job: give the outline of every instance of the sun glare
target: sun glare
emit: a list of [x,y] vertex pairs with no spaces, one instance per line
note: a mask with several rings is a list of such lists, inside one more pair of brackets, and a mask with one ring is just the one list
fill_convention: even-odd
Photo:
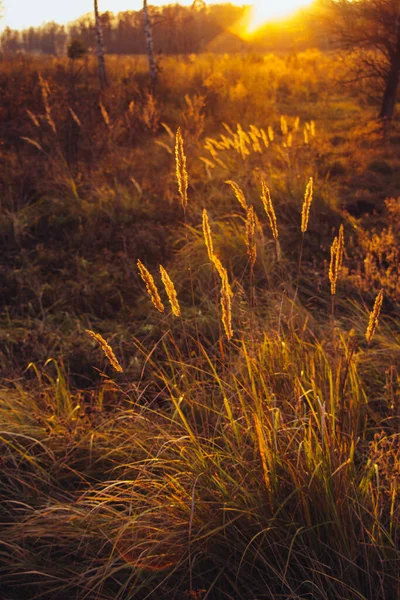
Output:
[[246,31],[247,35],[251,35],[264,25],[269,22],[282,19],[291,15],[301,8],[311,4],[313,0],[259,0],[258,2],[253,4],[250,9],[249,12],[246,25]]

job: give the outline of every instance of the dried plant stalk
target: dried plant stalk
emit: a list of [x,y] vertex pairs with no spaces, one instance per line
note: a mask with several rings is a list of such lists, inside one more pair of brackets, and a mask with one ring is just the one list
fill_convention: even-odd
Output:
[[235,182],[231,180],[228,180],[224,182],[229,185],[230,185],[234,192],[236,198],[242,207],[243,209],[247,211],[248,207],[246,199],[244,194],[242,190],[239,185]]
[[310,209],[313,198],[313,179],[311,176],[306,187],[303,204],[302,208],[301,231],[304,234],[307,230],[308,226]]
[[50,87],[47,81],[43,79],[41,75],[39,75],[39,81],[41,89],[42,96],[43,102],[45,109],[46,119],[54,134],[58,134],[57,133],[56,127],[51,114],[51,110],[49,102]]
[[226,275],[222,280],[221,293],[221,301],[222,315],[221,319],[224,327],[225,333],[229,341],[233,337],[232,320],[231,298],[234,296],[229,283]]
[[213,261],[214,252],[211,231],[209,223],[208,214],[206,209],[203,209],[203,216],[202,220],[203,232],[205,243],[210,261]]
[[175,152],[176,162],[176,175],[178,183],[178,188],[181,199],[182,206],[184,210],[186,210],[188,199],[187,191],[188,189],[188,176],[186,164],[186,156],[184,150],[184,145],[183,138],[181,132],[181,128],[178,128],[176,136]]
[[275,240],[278,240],[279,235],[277,226],[277,222],[276,217],[269,190],[263,178],[261,181],[262,189],[261,200],[262,198],[263,205],[269,219],[272,234]]
[[164,312],[165,309],[160,297],[158,290],[154,281],[154,279],[150,273],[140,260],[138,260],[137,263],[140,275],[142,279],[146,285],[146,289],[148,293],[155,308],[161,312]]
[[87,329],[86,332],[94,339],[98,342],[105,355],[114,369],[119,372],[123,372],[123,370],[111,347],[107,342],[100,334],[96,333],[91,330]]
[[344,250],[344,229],[342,224],[339,230],[339,235],[335,237],[332,244],[330,249],[331,257],[329,271],[329,279],[331,283],[331,294],[334,295],[336,294],[336,290],[337,282],[342,266]]
[[102,116],[105,124],[109,127],[110,125],[110,120],[109,115],[106,109],[102,103],[100,101],[99,105]]
[[34,113],[33,113],[28,109],[26,109],[26,111],[29,117],[36,127],[40,127],[40,123],[38,119]]
[[174,316],[179,317],[181,316],[181,312],[179,303],[176,292],[175,287],[172,281],[164,267],[160,264],[160,270],[161,278],[165,288]]
[[228,279],[227,274],[227,270],[223,266],[219,258],[214,254],[213,253],[211,260],[219,275],[222,283],[226,280]]
[[255,214],[253,206],[252,206],[247,209],[246,228],[246,239],[247,253],[249,257],[251,266],[253,268],[256,261],[257,252],[255,240],[255,229],[256,225],[255,220]]
[[373,309],[370,314],[368,328],[367,326],[366,337],[367,342],[369,345],[371,341],[377,327],[384,297],[384,292],[382,288],[376,297]]
[[263,471],[263,476],[266,487],[268,490],[271,487],[266,455],[265,448],[265,441],[262,429],[262,424],[257,414],[253,413],[253,417],[257,439],[259,452]]

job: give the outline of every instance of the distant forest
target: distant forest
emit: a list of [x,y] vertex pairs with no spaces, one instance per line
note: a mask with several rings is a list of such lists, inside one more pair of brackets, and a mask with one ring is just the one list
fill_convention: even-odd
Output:
[[[263,51],[274,50],[301,50],[308,47],[326,47],[326,36],[321,29],[321,22],[316,28],[315,23],[316,15],[315,10],[303,10],[282,25],[278,23],[268,25],[249,41],[240,35],[240,25],[245,19],[249,6],[236,6],[229,3],[208,5],[201,1],[196,0],[189,8],[178,4],[150,8],[153,26],[154,45],[157,53],[169,55],[208,52],[239,52],[245,50]],[[1,49],[3,53],[38,53],[56,56],[65,54],[72,40],[80,40],[89,51],[95,46],[94,15],[90,13],[67,25],[60,25],[54,22],[20,31],[6,28],[0,36]],[[127,11],[118,13],[104,12],[101,16],[105,46],[108,53],[121,55],[142,54],[146,52],[143,28],[143,16],[141,11]]]

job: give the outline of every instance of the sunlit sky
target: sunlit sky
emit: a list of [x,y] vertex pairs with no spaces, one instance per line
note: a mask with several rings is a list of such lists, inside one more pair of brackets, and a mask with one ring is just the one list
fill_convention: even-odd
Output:
[[[3,0],[3,17],[0,23],[0,29],[8,26],[14,29],[21,29],[33,26],[37,26],[49,21],[54,21],[61,24],[70,22],[93,9],[93,0]],[[311,0],[252,0],[227,0],[237,5],[248,4],[254,4],[252,16],[248,26],[248,31],[254,30],[263,23],[269,20],[286,16],[297,9],[311,3]],[[142,0],[99,0],[99,10],[117,12],[127,10],[139,10],[142,6]],[[149,5],[173,4],[175,0],[148,0]],[[191,5],[194,0],[181,0],[177,3],[184,5]]]

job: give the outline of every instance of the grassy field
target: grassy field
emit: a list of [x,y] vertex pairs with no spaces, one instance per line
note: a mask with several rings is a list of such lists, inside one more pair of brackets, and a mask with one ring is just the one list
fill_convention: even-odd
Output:
[[336,55],[310,51],[288,55],[209,55],[163,58],[158,89],[150,92],[144,57],[108,57],[109,86],[100,91],[94,61],[19,57],[0,61],[1,218],[0,223],[0,374],[0,585],[2,599],[103,600],[153,599],[232,600],[395,600],[400,597],[399,485],[400,481],[400,309],[399,121],[385,132],[376,120],[377,109],[366,87],[339,84],[347,66]]

